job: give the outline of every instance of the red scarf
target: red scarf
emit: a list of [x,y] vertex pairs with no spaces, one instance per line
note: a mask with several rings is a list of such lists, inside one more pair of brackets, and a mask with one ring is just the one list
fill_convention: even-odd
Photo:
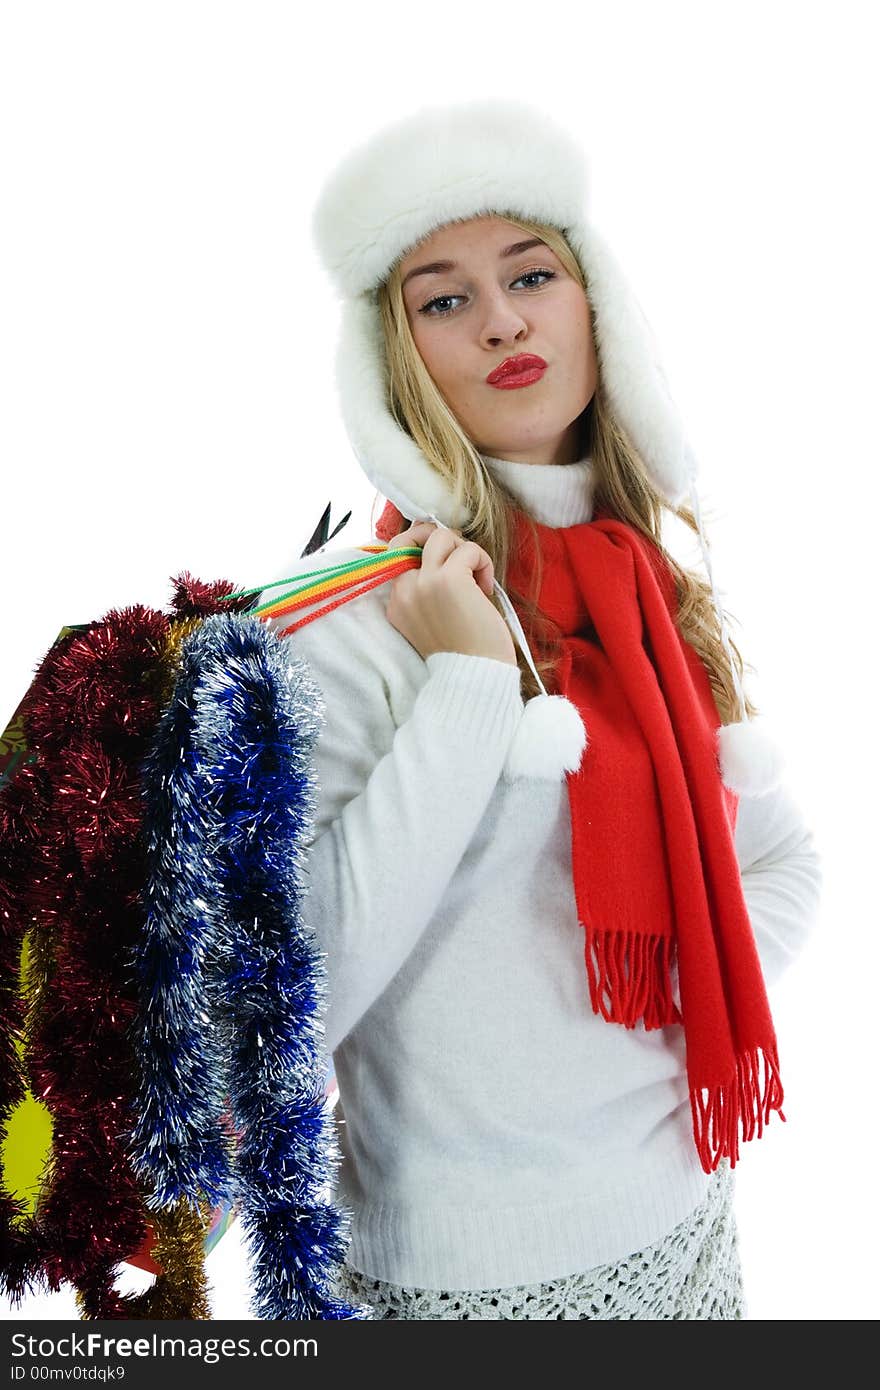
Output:
[[[673,1024],[684,1025],[694,1137],[704,1171],[712,1173],[723,1156],[738,1161],[740,1126],[745,1141],[761,1135],[773,1109],[784,1119],[776,1037],[733,842],[739,798],[721,782],[716,738],[720,722],[706,668],[674,623],[678,605],[674,575],[658,548],[627,524],[599,511],[591,522],[556,528],[535,522],[544,566],[538,605],[563,633],[558,691],[579,708],[589,739],[578,772],[568,774],[575,901],[585,933],[586,970],[592,1009],[608,1021],[650,1029]],[[536,561],[530,532],[521,513],[515,511],[516,534],[506,580],[517,592],[527,593]],[[389,501],[375,530],[380,539],[388,541],[408,524]],[[678,964],[681,1013],[673,1001],[670,968]]]
[[[544,570],[538,605],[564,633],[558,692],[578,706],[589,741],[577,773],[567,773],[571,819],[574,886],[578,917],[586,933],[585,956],[592,1008],[609,1021],[651,1029],[678,1022],[684,1024],[694,1136],[704,1171],[713,1172],[724,1155],[736,1166],[740,1124],[744,1141],[760,1133],[774,1108],[784,1121],[776,1037],[734,847],[738,797],[723,785],[717,758],[718,715],[706,668],[673,621],[678,605],[674,575],[659,550],[630,525],[600,512],[592,522],[556,528],[536,523]],[[525,594],[535,562],[530,532],[517,512],[518,535],[508,570],[508,584]],[[678,961],[681,1014],[673,1001],[669,966]]]

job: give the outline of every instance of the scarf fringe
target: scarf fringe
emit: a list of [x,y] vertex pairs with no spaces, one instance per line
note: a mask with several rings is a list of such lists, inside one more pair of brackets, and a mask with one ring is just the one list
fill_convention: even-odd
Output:
[[592,1008],[607,1021],[620,1023],[631,1029],[644,1017],[644,1029],[649,1030],[684,1021],[673,999],[671,971],[674,952],[674,939],[667,934],[649,934],[637,931],[599,930],[587,927],[585,955]]
[[[784,1095],[776,1050],[758,1046],[736,1056],[736,1076],[734,1081],[713,1087],[692,1087],[690,1094],[695,1139],[703,1168],[708,1173],[714,1172],[723,1156],[729,1159],[731,1168],[735,1168],[739,1155],[739,1127],[741,1123],[743,1142],[761,1135],[772,1110],[776,1110],[781,1120],[786,1121],[781,1106]],[[761,1080],[761,1059],[764,1063],[763,1084]]]
[[[607,1021],[633,1028],[642,1017],[646,1031],[684,1020],[672,997],[671,968],[675,943],[669,935],[587,929],[585,954],[592,1009]],[[703,1170],[712,1174],[722,1158],[728,1158],[733,1169],[739,1157],[740,1127],[743,1143],[761,1136],[773,1110],[785,1121],[781,1107],[784,1097],[776,1046],[769,1048],[757,1046],[736,1055],[735,1079],[712,1087],[692,1087],[690,1091],[694,1136]]]

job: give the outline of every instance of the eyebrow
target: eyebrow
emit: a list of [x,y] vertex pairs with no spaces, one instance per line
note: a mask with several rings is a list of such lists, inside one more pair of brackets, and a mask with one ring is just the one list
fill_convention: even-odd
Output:
[[[451,271],[457,267],[457,262],[449,260],[439,260],[411,269],[403,279],[401,286],[402,290],[410,280],[416,276]],[[501,259],[509,258],[535,246],[546,246],[545,242],[540,237],[514,243],[503,249],[499,254]]]

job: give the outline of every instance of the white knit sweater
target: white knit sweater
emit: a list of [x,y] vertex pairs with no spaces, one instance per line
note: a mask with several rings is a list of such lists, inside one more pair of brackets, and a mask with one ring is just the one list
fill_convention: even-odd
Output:
[[[327,957],[326,1041],[340,1087],[336,1111],[342,1159],[334,1200],[353,1211],[348,1263],[372,1277],[433,1289],[474,1289],[537,1282],[613,1261],[659,1239],[698,1205],[708,1185],[694,1145],[681,1025],[646,1032],[606,1022],[592,1012],[573,890],[567,784],[505,777],[504,761],[523,709],[518,668],[490,658],[443,651],[424,660],[384,615],[391,585],[379,585],[287,638],[310,666],[325,699],[325,721],[315,749],[319,809],[307,865],[306,917]],[[816,915],[822,873],[812,837],[789,793],[779,790],[762,799],[741,799],[735,838],[745,894],[768,989],[800,949]],[[540,466],[486,458],[539,520],[561,526],[591,519],[590,463]]]

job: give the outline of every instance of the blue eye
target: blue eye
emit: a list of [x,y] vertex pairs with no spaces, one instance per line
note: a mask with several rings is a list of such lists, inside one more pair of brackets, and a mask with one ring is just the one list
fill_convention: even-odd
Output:
[[[463,297],[452,295],[440,295],[429,300],[418,312],[428,317],[444,317],[455,311],[452,309],[440,310],[434,313],[429,312],[435,304]],[[536,269],[531,271],[525,272],[511,283],[515,284],[519,280],[523,280],[539,275],[544,276],[551,280],[556,277],[556,273],[552,271],[543,269]],[[540,284],[533,288],[541,288]]]

